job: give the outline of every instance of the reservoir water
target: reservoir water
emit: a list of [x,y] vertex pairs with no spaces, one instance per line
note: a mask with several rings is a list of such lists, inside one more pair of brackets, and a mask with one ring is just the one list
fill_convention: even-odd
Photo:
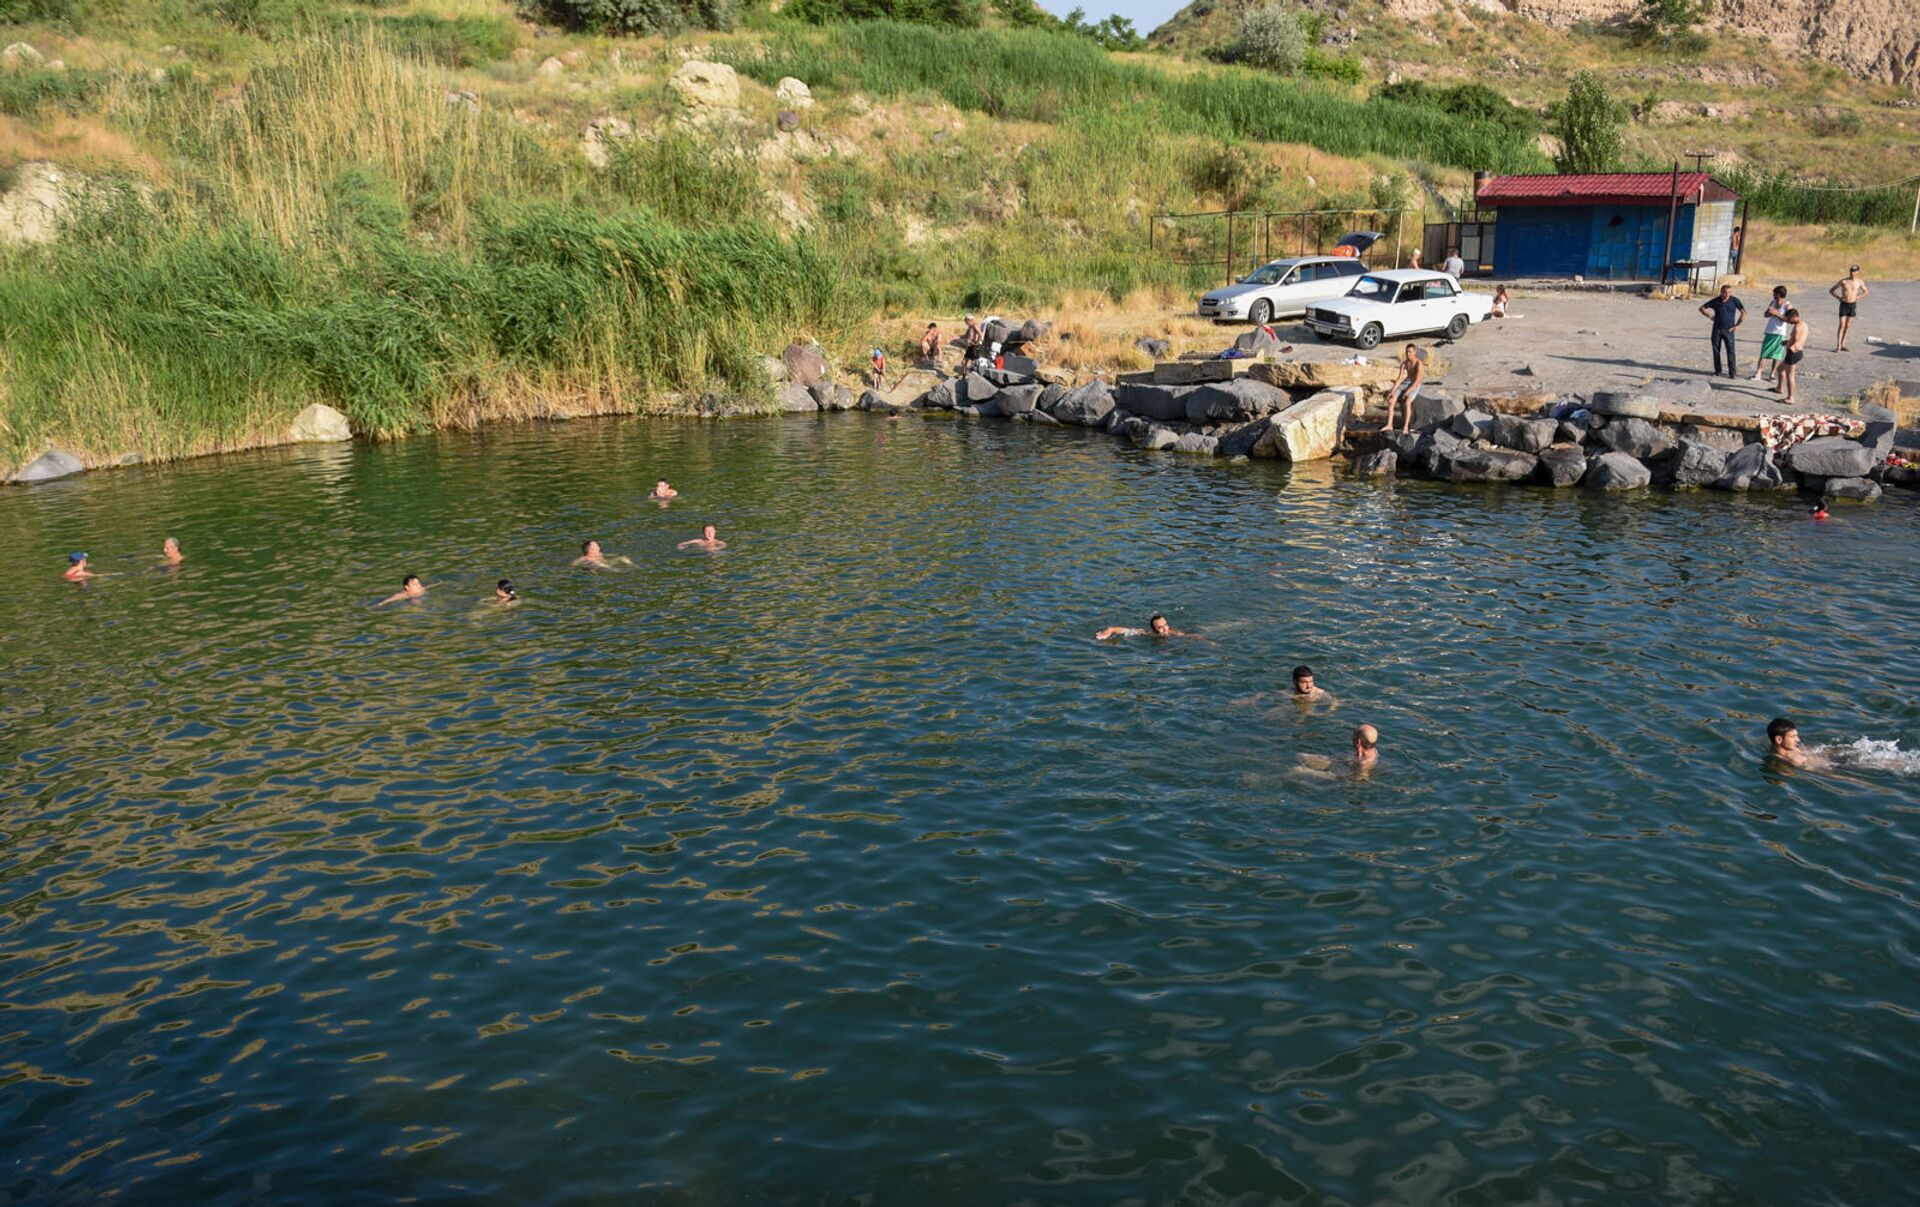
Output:
[[[1920,1200],[1920,758],[1920,506],[1903,494],[1814,523],[1797,497],[1630,495],[1352,481],[1329,468],[1199,464],[1068,431],[850,415],[718,424],[607,421],[252,455],[103,474],[0,496],[0,725],[0,1198],[9,1203],[1557,1203],[1896,1204]],[[1831,774],[1773,770],[1761,758],[1765,722],[1782,712],[1841,761]],[[1339,756],[1362,720],[1383,734],[1370,779],[1299,770],[1303,756]],[[1198,637],[1094,644],[1093,632],[1158,610]],[[1302,710],[1285,698],[1290,667],[1308,662],[1336,703]],[[605,574],[569,568],[586,537],[635,565]],[[411,570],[435,585],[423,603],[371,608]],[[79,588],[58,578],[75,549],[116,575]],[[525,596],[510,610],[482,602],[503,575]],[[676,551],[711,520],[728,549]],[[184,566],[154,566],[163,536],[182,538]],[[644,498],[657,477],[684,492],[668,507]]]

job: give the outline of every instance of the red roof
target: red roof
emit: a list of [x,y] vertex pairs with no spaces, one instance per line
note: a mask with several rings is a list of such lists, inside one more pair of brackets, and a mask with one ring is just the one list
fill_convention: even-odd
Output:
[[[1674,190],[1674,176],[1672,172],[1501,176],[1488,179],[1476,194],[1480,204],[1492,207],[1503,201],[1528,205],[1644,204],[1668,202]],[[1683,203],[1697,201],[1712,179],[1706,172],[1683,172],[1678,175],[1678,195]]]

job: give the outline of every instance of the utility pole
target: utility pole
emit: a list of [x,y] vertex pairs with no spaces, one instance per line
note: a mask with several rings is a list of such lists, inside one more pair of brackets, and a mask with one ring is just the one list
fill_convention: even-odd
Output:
[[1916,197],[1913,217],[1910,221],[1910,236],[1920,230],[1920,185],[1916,186]]

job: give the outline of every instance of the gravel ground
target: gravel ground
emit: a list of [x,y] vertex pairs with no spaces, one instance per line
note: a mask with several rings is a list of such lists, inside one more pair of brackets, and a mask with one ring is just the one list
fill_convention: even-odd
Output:
[[[1708,320],[1697,313],[1699,301],[1666,301],[1631,295],[1551,292],[1515,294],[1510,318],[1476,325],[1463,340],[1445,346],[1442,354],[1451,365],[1441,384],[1457,394],[1467,389],[1521,386],[1570,393],[1639,387],[1663,378],[1699,378],[1713,383],[1713,399],[1700,410],[1762,414],[1781,413],[1770,385],[1744,380],[1754,372],[1770,285],[1735,288],[1750,315],[1737,334],[1743,380],[1712,379]],[[1827,285],[1789,285],[1789,300],[1803,303],[1813,334],[1802,367],[1800,409],[1858,394],[1873,384],[1890,379],[1918,383],[1905,392],[1920,396],[1920,281],[1872,282],[1870,296],[1862,303],[1844,354],[1832,351],[1838,305],[1825,293]],[[1355,353],[1349,346],[1324,344],[1302,325],[1285,331],[1298,359],[1343,359]],[[1385,344],[1375,352],[1390,357],[1394,351]],[[1890,341],[1885,344],[1868,343],[1870,336]]]

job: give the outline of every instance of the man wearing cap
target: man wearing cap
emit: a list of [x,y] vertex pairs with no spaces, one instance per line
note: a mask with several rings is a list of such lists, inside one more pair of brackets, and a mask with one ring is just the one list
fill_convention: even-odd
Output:
[[1726,360],[1725,375],[1730,378],[1738,377],[1734,332],[1744,319],[1745,307],[1733,294],[1731,284],[1722,284],[1717,296],[1703,303],[1698,312],[1712,320],[1710,337],[1713,351],[1713,370],[1716,376],[1721,373],[1721,354],[1724,346]]
[[1860,265],[1850,265],[1848,276],[1835,284],[1828,292],[1839,301],[1839,319],[1835,351],[1847,351],[1846,341],[1852,321],[1857,315],[1857,303],[1869,293],[1868,286],[1860,274]]
[[87,567],[88,555],[85,551],[69,553],[69,565],[63,576],[66,581],[81,581],[97,576]]

